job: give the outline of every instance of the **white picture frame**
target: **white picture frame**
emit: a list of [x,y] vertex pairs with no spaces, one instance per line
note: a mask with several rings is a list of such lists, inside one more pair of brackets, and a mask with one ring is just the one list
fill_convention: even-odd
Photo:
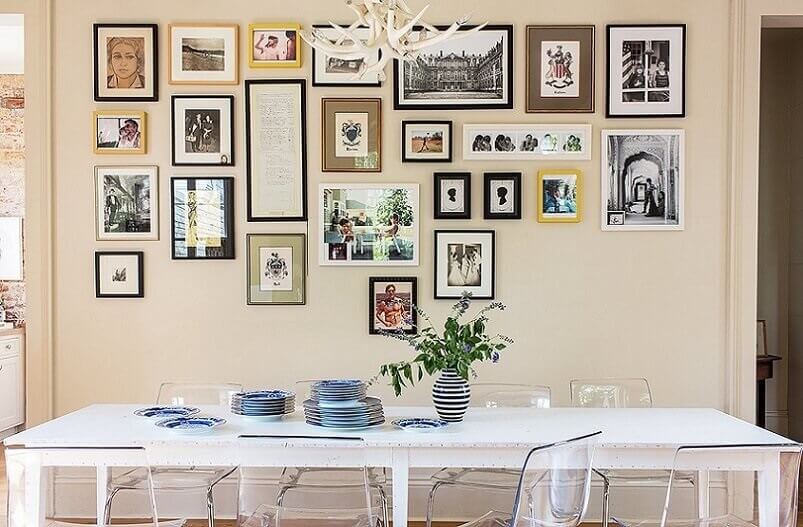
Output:
[[168,29],[169,37],[169,85],[235,85],[239,83],[239,24],[170,24]]
[[575,125],[565,124],[465,124],[463,128],[463,160],[513,160],[517,161],[546,160],[566,161],[573,160],[590,160],[592,148],[592,126],[588,124]]
[[95,196],[95,227],[97,241],[159,240],[159,183],[157,166],[96,166],[94,178]]
[[[366,59],[346,60],[333,58],[313,48],[312,53],[312,86],[321,87],[353,86],[364,87],[378,87],[382,86],[381,72],[365,75],[361,78],[355,78],[361,67],[367,67],[361,63]],[[314,24],[313,30],[332,42],[342,38],[341,34],[329,24]],[[351,32],[355,37],[365,43],[371,35],[371,30],[367,27],[357,27]],[[381,52],[378,48],[368,63],[374,63],[379,61]],[[341,24],[342,27],[348,27],[348,24]]]
[[10,216],[8,217],[0,217],[0,280],[5,281],[23,281],[23,217]]
[[235,147],[234,142],[234,95],[199,95],[173,94],[171,100],[172,166],[234,166]]

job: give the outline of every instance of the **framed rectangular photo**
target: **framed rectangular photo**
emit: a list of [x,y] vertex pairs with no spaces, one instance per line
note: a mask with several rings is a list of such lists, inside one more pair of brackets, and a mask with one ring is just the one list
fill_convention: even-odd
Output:
[[251,68],[300,68],[302,44],[300,38],[300,25],[292,23],[258,23],[249,25],[249,64]]
[[234,117],[233,112],[234,96],[228,95],[172,95],[172,166],[234,166]]
[[443,163],[452,163],[452,153],[453,149],[452,142],[452,121],[402,121],[402,162]]
[[[379,87],[383,84],[380,77],[384,74],[380,71],[364,75],[362,79],[355,77],[366,68],[377,63],[381,56],[381,52],[378,48],[366,62],[366,58],[346,59],[332,57],[312,48],[312,86],[319,87],[356,86],[365,87]],[[352,42],[330,25],[317,24],[312,27],[316,38],[326,39],[333,44],[342,38],[347,42]],[[355,38],[365,44],[370,36],[370,29],[366,27],[357,27],[351,31]],[[341,27],[348,27],[349,24],[341,24]]]
[[144,298],[144,253],[140,251],[95,251],[95,288],[96,298]]
[[187,84],[192,85],[235,85],[239,83],[239,63],[238,59],[239,41],[239,26],[235,24],[169,24],[170,50],[169,55],[169,83],[175,85]]
[[495,294],[495,231],[489,230],[435,230],[435,240],[434,271],[435,279],[435,299],[453,299],[460,298],[464,292],[471,293],[474,299],[493,299]]
[[94,100],[100,102],[141,102],[158,101],[158,26],[154,24],[93,24],[94,91]]
[[5,281],[23,281],[23,217],[9,217],[0,217],[0,280]]
[[434,219],[471,219],[471,172],[441,172],[434,174]]
[[246,239],[247,253],[247,305],[305,305],[306,293],[307,251],[305,234],[248,234]]
[[592,125],[542,124],[465,124],[463,128],[463,160],[591,160]]
[[159,240],[159,187],[157,166],[96,166],[95,171],[95,194],[96,240],[101,241],[153,240]]
[[381,172],[381,98],[322,98],[322,172]]
[[521,182],[521,173],[513,172],[484,173],[484,219],[488,220],[499,219],[521,219],[522,215]]
[[583,191],[582,171],[573,169],[543,169],[538,172],[537,197],[538,223],[578,223],[582,221]]
[[171,182],[171,205],[172,258],[177,260],[194,259],[235,259],[233,177],[207,176],[196,177],[172,177]]
[[369,310],[368,314],[369,328],[369,334],[376,335],[390,333],[417,334],[417,277],[369,277]]
[[139,111],[95,111],[93,114],[94,154],[121,154],[125,155],[146,153],[147,138],[146,129],[146,113]]

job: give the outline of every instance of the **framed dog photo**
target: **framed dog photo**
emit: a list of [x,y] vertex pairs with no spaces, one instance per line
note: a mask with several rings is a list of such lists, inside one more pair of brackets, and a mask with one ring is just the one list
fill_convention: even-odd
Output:
[[93,24],[94,100],[100,102],[128,101],[137,102],[158,101],[158,26],[154,24]]
[[369,311],[368,315],[369,325],[369,334],[376,335],[389,332],[394,333],[417,334],[417,277],[369,277]]
[[415,162],[432,163],[441,162],[446,163],[452,161],[452,121],[402,121],[402,162]]
[[300,24],[281,24],[265,23],[263,24],[249,24],[249,64],[251,68],[301,68],[301,53],[302,47],[300,37]]
[[95,286],[96,298],[144,298],[144,252],[107,251],[107,252],[95,251]]
[[146,113],[133,111],[96,111],[93,115],[94,143],[94,154],[145,154],[147,142],[146,129]]
[[381,98],[322,98],[322,172],[381,172]]
[[197,177],[175,177],[171,179],[171,210],[172,258],[177,260],[192,259],[235,259],[234,218],[234,177],[199,176]]
[[434,219],[471,219],[471,172],[466,172],[434,173]]
[[239,83],[239,64],[238,60],[239,38],[239,26],[235,24],[170,24],[169,29],[170,50],[169,55],[169,83],[176,85],[184,84],[235,85]]
[[300,305],[305,304],[307,259],[306,254],[306,234],[248,234],[246,239],[247,253],[247,305]]
[[157,166],[97,166],[95,170],[96,222],[96,237],[97,241],[124,240],[159,240],[159,190]]
[[508,172],[504,173],[484,173],[484,219],[521,219],[522,215],[521,182],[521,173]]
[[234,119],[233,115],[234,95],[210,95],[204,96],[182,95],[172,95],[172,166],[205,166],[209,165],[234,166]]
[[[379,71],[372,73],[366,73],[360,79],[356,76],[370,65],[378,63],[382,53],[378,48],[373,51],[371,57],[367,60],[363,58],[346,59],[329,56],[312,47],[312,85],[318,87],[352,86],[371,87],[379,87],[383,84],[380,77],[384,74]],[[333,44],[344,37],[343,35],[330,25],[317,24],[312,27],[316,36],[327,40]],[[365,44],[371,35],[371,30],[367,27],[356,27],[351,32],[355,38]],[[348,27],[348,24],[341,24],[342,27]],[[345,42],[351,42],[349,38]]]
[[435,278],[435,299],[458,299],[465,292],[471,293],[474,299],[493,299],[495,294],[495,230],[435,230],[435,240],[434,270]]
[[538,223],[579,223],[582,219],[583,190],[582,181],[582,172],[578,170],[545,169],[538,171],[537,190]]

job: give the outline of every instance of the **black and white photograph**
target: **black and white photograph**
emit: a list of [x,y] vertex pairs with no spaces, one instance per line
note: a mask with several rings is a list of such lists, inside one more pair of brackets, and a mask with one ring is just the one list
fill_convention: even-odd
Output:
[[604,130],[602,134],[603,155],[602,164],[602,230],[684,230],[684,130],[640,130]]
[[129,155],[146,153],[146,116],[144,112],[95,111],[93,115],[95,144],[94,149],[94,154],[120,154]]
[[369,277],[369,334],[374,335],[385,333],[417,334],[417,277]]
[[97,298],[144,298],[144,268],[143,264],[144,252],[102,251],[95,251],[95,290]]
[[506,124],[464,124],[463,129],[463,160],[591,160],[591,125],[573,125],[559,124],[549,125],[535,124],[531,125],[523,124],[512,125]]
[[234,96],[206,96],[172,95],[173,166],[200,166],[211,165],[230,166],[234,165],[233,152],[233,112]]
[[[462,38],[453,39],[425,48],[414,61],[394,61],[394,109],[453,109],[457,110],[478,109],[513,109],[513,25],[487,25],[479,31]],[[462,26],[459,31],[469,31],[475,26]],[[416,35],[421,34],[421,28],[416,28]]]
[[171,179],[171,209],[172,259],[235,259],[233,177],[199,176],[197,177],[175,177]]
[[158,101],[158,28],[156,24],[93,24],[94,50],[94,100],[100,102],[128,101],[137,102]]
[[471,173],[467,172],[434,173],[434,219],[471,219]]
[[[332,57],[312,48],[312,85],[330,87],[343,86],[380,87],[382,83],[380,79],[380,72],[365,75],[364,77],[358,78],[359,74],[367,67],[378,62],[380,58],[381,51],[377,48],[372,57],[368,61],[364,58],[344,59]],[[317,24],[312,27],[316,35],[333,43],[344,37],[329,24]],[[356,39],[366,42],[370,35],[370,29],[366,27],[359,27],[352,30],[352,33]],[[347,45],[350,40],[344,41]],[[347,27],[348,23],[341,26]]]
[[178,85],[183,84],[229,85],[238,84],[239,80],[238,47],[239,49],[239,25],[213,24],[198,25],[190,24],[171,24],[169,28],[170,48],[169,60],[170,84]]
[[97,241],[120,240],[159,240],[159,200],[158,167],[154,166],[97,166],[95,170],[96,220],[96,237]]
[[0,280],[7,281],[19,281],[23,280],[23,217],[4,216],[0,218]]
[[521,173],[508,172],[510,173],[484,173],[484,219],[488,220],[497,219],[522,219]]
[[435,299],[458,298],[465,292],[471,293],[474,299],[493,299],[495,288],[495,231],[467,230],[435,230]]
[[452,161],[452,121],[402,121],[402,162],[442,163]]
[[306,234],[248,234],[246,238],[247,256],[247,305],[299,305],[305,303],[306,274]]

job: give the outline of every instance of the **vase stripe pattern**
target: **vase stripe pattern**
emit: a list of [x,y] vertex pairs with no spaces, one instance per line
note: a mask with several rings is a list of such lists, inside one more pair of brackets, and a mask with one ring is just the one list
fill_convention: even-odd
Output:
[[447,369],[443,371],[434,383],[432,390],[433,403],[440,418],[448,422],[461,422],[469,405],[470,397],[470,388],[466,380],[457,375],[456,371]]

